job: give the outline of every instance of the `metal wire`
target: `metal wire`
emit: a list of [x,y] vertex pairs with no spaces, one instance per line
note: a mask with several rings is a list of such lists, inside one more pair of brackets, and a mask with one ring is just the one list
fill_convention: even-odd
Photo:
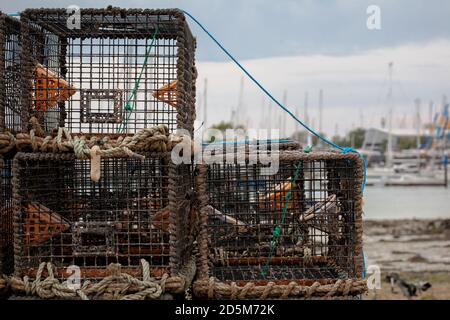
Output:
[[[48,261],[63,269],[71,265],[76,265],[83,269],[85,278],[99,278],[110,263],[120,263],[123,268],[139,269],[141,259],[147,259],[155,276],[161,276],[164,272],[168,272],[174,259],[183,262],[184,257],[174,255],[182,250],[176,247],[178,243],[184,250],[184,256],[192,253],[186,247],[193,244],[188,230],[191,226],[189,219],[189,202],[186,206],[187,212],[177,210],[191,187],[188,168],[180,167],[171,173],[168,155],[147,154],[145,160],[119,159],[103,159],[101,166],[101,180],[97,183],[91,182],[89,161],[79,160],[67,155],[40,154],[18,154],[14,173],[17,180],[14,197],[16,205],[15,216],[17,227],[15,235],[16,251],[16,273],[23,275],[36,269],[41,261]],[[177,227],[173,221],[172,212],[184,223],[183,227]],[[177,199],[170,198],[170,192],[177,193]],[[175,179],[177,186],[173,187],[169,179]],[[172,244],[171,234],[176,237],[177,243]]]
[[[300,160],[301,168],[297,180],[293,181],[299,160],[282,160],[279,165],[279,171],[273,175],[267,176],[260,174],[265,166],[260,163],[252,164],[247,159],[245,163],[217,163],[209,166],[207,185],[209,201],[208,212],[209,266],[212,275],[223,281],[278,280],[303,280],[344,279],[356,277],[356,254],[357,240],[355,200],[357,195],[354,188],[359,184],[354,162],[344,159],[326,159],[321,160]],[[287,206],[287,214],[283,223],[282,216],[283,209],[286,205],[286,196],[291,191],[291,199]],[[273,230],[277,227],[281,228],[277,240],[277,246],[273,246]]]
[[13,218],[12,193],[12,182],[11,184],[12,176],[12,159],[0,157],[0,271],[4,274],[11,274],[13,271]]
[[20,57],[21,53],[20,40],[20,23],[16,19],[8,17],[0,12],[0,86],[2,89],[0,93],[0,132],[6,130],[13,133],[21,131],[21,68],[20,70],[21,62]]
[[[40,88],[34,83],[31,104],[35,106],[31,113],[41,114],[55,122],[65,126],[73,133],[87,133],[110,134],[119,132],[134,133],[143,128],[164,124],[172,131],[178,128],[190,129],[195,114],[193,100],[195,91],[192,83],[186,84],[194,79],[194,40],[186,24],[181,21],[181,13],[175,10],[127,10],[113,8],[109,9],[81,9],[81,29],[66,29],[67,17],[65,10],[55,9],[27,10],[20,16],[31,28],[28,35],[36,49],[27,68],[32,68],[39,62],[50,73],[42,81],[52,81],[52,77],[58,79],[54,88]],[[64,96],[56,105],[52,95]],[[133,113],[129,112],[128,105],[133,105]],[[151,53],[147,52],[151,42],[153,43]],[[137,81],[140,86],[135,89]]]

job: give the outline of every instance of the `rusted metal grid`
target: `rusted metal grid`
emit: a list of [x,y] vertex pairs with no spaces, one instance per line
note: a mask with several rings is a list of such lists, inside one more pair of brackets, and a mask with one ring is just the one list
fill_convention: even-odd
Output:
[[203,298],[249,298],[330,297],[357,296],[366,289],[362,279],[362,260],[361,256],[362,238],[361,214],[362,210],[361,187],[363,176],[362,162],[358,155],[327,152],[304,153],[299,151],[286,151],[279,154],[279,169],[276,174],[262,175],[265,166],[260,163],[252,163],[248,154],[244,162],[224,162],[198,166],[197,187],[201,209],[201,229],[199,239],[199,278],[194,284],[194,295]]
[[11,274],[13,271],[13,224],[12,193],[12,186],[11,182],[12,178],[12,160],[8,157],[5,158],[0,155],[0,274]]
[[[149,264],[152,277],[160,278],[166,273],[171,276],[178,276],[183,268],[192,260],[195,231],[195,212],[191,206],[192,192],[192,176],[190,166],[171,164],[169,154],[146,154],[145,160],[132,160],[124,158],[101,159],[101,180],[97,183],[91,182],[89,160],[77,160],[72,154],[17,153],[13,163],[15,275],[19,277],[27,276],[34,278],[41,262],[49,262],[56,267],[55,277],[62,280],[68,277],[67,267],[73,265],[80,267],[82,279],[96,281],[108,275],[107,266],[112,263],[121,263],[121,271],[136,277],[141,277],[140,260],[145,259]],[[171,286],[166,284],[166,291],[184,292],[184,280],[177,286],[172,282]]]
[[[195,85],[196,71],[194,63],[195,41],[180,10],[123,9],[109,7],[105,9],[80,9],[80,20],[68,13],[66,9],[28,9],[21,14],[23,43],[24,78],[24,103],[30,108],[29,116],[35,116],[42,123],[45,118],[56,120],[52,125],[66,126],[73,133],[135,133],[140,129],[165,124],[171,132],[178,128],[187,130],[192,134],[195,115]],[[73,28],[67,28],[68,21],[74,22]]]
[[8,16],[0,12],[0,132],[7,130],[13,133],[20,131],[22,126],[21,119],[22,119],[21,98],[22,93],[21,74],[21,52],[20,29],[20,22],[16,19]]

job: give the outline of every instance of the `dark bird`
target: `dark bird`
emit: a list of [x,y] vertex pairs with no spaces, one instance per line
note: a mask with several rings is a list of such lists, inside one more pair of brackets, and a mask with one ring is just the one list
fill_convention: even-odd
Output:
[[395,286],[399,287],[402,292],[404,296],[410,299],[425,291],[429,289],[432,285],[428,282],[409,283],[401,279],[397,273],[391,273],[386,276],[386,281],[390,282],[391,288],[391,293],[396,293]]

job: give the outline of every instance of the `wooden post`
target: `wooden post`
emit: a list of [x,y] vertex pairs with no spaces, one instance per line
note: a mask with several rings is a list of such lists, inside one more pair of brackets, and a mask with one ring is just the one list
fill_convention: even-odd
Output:
[[447,188],[448,186],[448,164],[449,160],[448,158],[448,154],[444,154],[442,162],[442,164],[444,167],[444,187]]

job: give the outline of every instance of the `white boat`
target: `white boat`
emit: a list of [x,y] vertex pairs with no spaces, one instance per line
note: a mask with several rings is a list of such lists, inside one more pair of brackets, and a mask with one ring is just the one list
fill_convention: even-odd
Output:
[[398,166],[396,169],[383,167],[375,168],[368,168],[366,174],[366,185],[369,186],[441,186],[445,185],[445,175],[444,170],[423,170],[417,171],[417,167],[413,167],[403,166],[402,171]]
[[444,186],[445,184],[444,173],[436,171],[437,172],[427,172],[425,171],[420,173],[408,174],[407,173],[392,177],[386,180],[385,183],[386,186]]
[[382,167],[376,167],[372,168],[367,168],[366,173],[366,185],[369,186],[383,186],[385,185],[387,180],[394,178],[396,174],[392,168]]

